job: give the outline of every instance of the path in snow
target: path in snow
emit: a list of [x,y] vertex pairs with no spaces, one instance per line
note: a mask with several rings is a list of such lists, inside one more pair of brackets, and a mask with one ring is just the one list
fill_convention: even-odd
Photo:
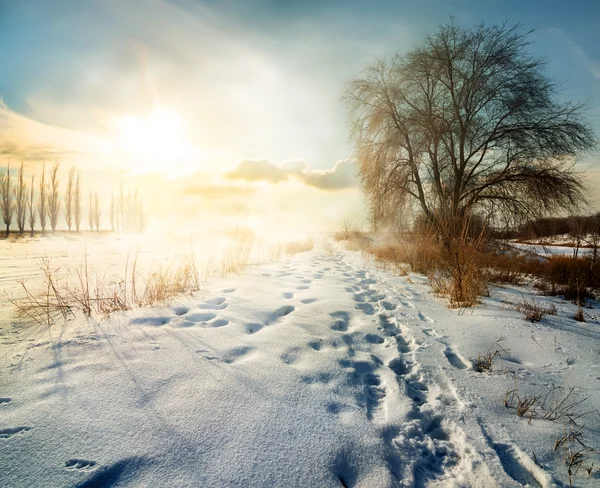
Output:
[[0,402],[0,479],[9,481],[6,486],[347,486],[495,486],[544,485],[549,479],[500,429],[491,429],[478,415],[467,391],[458,392],[453,378],[471,365],[420,307],[427,294],[418,284],[406,284],[401,290],[386,282],[384,273],[369,272],[343,250],[330,254],[319,248],[296,256],[288,263],[263,266],[246,275],[223,280],[202,299],[180,301],[170,307],[132,312],[98,324],[73,324],[59,335],[32,338],[24,351],[15,347],[1,359],[7,372],[0,377]]

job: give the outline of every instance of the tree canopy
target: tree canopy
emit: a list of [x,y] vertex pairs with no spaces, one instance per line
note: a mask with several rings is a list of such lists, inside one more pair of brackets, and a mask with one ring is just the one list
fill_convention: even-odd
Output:
[[595,136],[586,121],[584,104],[562,101],[558,95],[557,85],[546,73],[544,60],[530,55],[528,35],[519,25],[479,26],[464,29],[452,21],[427,38],[423,44],[406,55],[377,60],[348,85],[345,97],[351,116],[351,135],[355,144],[355,159],[374,225],[380,225],[396,217],[399,209],[416,208],[431,221],[452,219],[471,212],[479,212],[497,219],[509,220],[542,215],[561,210],[572,210],[586,201],[582,176],[574,169],[575,157],[595,147]]

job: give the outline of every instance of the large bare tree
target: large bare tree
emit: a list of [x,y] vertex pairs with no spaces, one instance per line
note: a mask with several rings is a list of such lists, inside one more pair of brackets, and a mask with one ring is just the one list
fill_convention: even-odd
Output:
[[584,107],[580,104],[561,101],[555,83],[546,75],[544,61],[528,53],[528,34],[517,25],[484,26],[463,29],[453,21],[425,40],[422,46],[405,55],[376,61],[348,85],[345,97],[351,112],[351,132],[355,145],[355,158],[374,224],[384,223],[408,202],[431,222],[448,222],[472,212],[481,212],[498,219],[508,220],[540,215],[559,210],[571,210],[584,201],[584,188],[581,176],[573,167],[577,155],[594,147],[596,138],[584,119]]
[[14,209],[14,205],[10,169],[10,163],[9,161],[6,173],[0,174],[0,209],[3,221],[6,227],[6,237],[9,238],[9,231]]

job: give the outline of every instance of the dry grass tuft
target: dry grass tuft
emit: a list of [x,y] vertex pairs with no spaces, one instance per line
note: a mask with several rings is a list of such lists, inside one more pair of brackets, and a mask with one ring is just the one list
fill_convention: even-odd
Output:
[[523,297],[522,296],[520,302],[515,305],[515,310],[519,312],[523,313],[525,320],[532,322],[540,322],[544,316],[557,314],[557,310],[555,305],[544,306],[539,300],[534,297],[530,301]]
[[306,239],[302,241],[292,241],[285,243],[285,254],[292,255],[312,250],[314,247],[314,241],[311,239]]

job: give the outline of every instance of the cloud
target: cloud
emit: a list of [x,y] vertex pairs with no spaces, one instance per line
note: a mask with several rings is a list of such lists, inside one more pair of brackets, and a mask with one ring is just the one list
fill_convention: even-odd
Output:
[[570,38],[560,29],[555,28],[551,31],[558,33],[565,41],[571,50],[574,52],[578,59],[591,75],[598,80],[600,80],[600,61],[594,59],[587,53],[585,49],[575,42]]
[[272,183],[277,183],[288,178],[291,172],[288,170],[278,166],[265,159],[254,160],[250,159],[244,159],[231,170],[225,173],[225,178],[233,180],[243,180],[251,182],[260,181],[266,181]]
[[358,187],[354,165],[351,160],[338,161],[331,169],[321,170],[312,170],[303,160],[289,161],[279,165],[265,159],[254,160],[250,159],[244,159],[228,172],[224,173],[224,178],[232,180],[242,180],[253,182],[263,181],[275,184],[293,178],[307,185],[318,189],[332,191]]
[[303,179],[306,184],[313,187],[325,190],[338,190],[356,187],[357,183],[354,163],[350,160],[343,160],[337,162],[332,169],[319,171],[307,171],[303,173]]
[[38,166],[42,161],[56,161],[85,163],[94,160],[105,160],[110,151],[108,145],[100,140],[85,134],[41,123],[21,115],[7,107],[0,97],[0,158],[24,161],[26,165]]

